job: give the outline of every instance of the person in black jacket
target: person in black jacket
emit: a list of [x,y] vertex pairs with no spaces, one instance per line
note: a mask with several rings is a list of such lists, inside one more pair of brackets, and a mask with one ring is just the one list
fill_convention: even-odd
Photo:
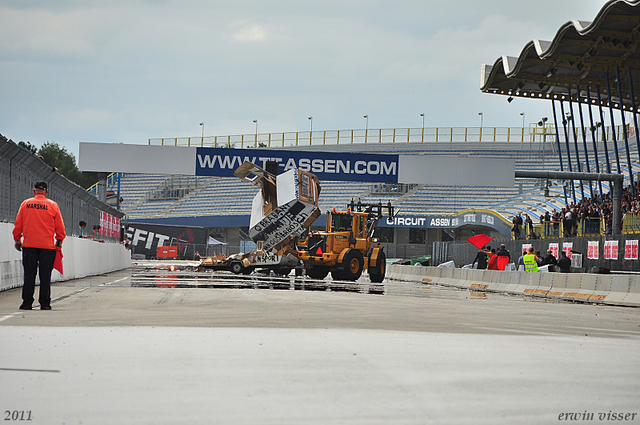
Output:
[[557,265],[557,260],[555,256],[553,256],[552,251],[553,250],[549,250],[547,251],[547,255],[544,259],[544,261],[543,265]]
[[561,255],[561,256],[557,263],[558,266],[560,270],[560,272],[565,273],[570,273],[571,269],[571,259],[567,257],[566,253],[562,250]]
[[541,265],[549,265],[548,270],[551,272],[555,271],[555,266],[557,265],[557,261],[556,257],[552,254],[552,250],[548,250],[547,253],[546,257],[544,257],[544,258]]
[[479,250],[472,264],[472,268],[475,263],[478,263],[477,269],[487,269],[487,252],[484,250],[489,250],[490,248],[491,247],[487,246]]

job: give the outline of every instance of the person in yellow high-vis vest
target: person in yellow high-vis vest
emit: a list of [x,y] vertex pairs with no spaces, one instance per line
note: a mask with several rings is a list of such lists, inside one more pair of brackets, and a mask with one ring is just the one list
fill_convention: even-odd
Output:
[[535,254],[535,249],[532,247],[530,247],[527,254],[523,256],[523,260],[525,267],[525,272],[538,272],[539,270],[538,265],[537,258]]

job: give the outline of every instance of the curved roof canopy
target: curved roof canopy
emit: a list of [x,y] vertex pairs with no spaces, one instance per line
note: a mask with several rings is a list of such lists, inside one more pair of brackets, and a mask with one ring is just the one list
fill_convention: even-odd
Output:
[[[503,56],[492,65],[481,65],[481,90],[486,93],[500,94],[509,96],[542,99],[569,100],[569,92],[575,102],[609,105],[608,95],[610,91],[612,107],[619,109],[640,111],[640,36],[640,0],[611,0],[604,5],[593,22],[570,20],[560,28],[551,42],[534,39],[525,45],[518,58]],[[579,90],[579,99],[575,96]],[[597,98],[600,91],[600,102]]]

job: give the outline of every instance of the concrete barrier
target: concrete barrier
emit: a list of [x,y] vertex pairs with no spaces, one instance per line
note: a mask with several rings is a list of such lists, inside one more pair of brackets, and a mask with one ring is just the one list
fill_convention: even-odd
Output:
[[506,271],[499,274],[499,281],[495,289],[500,292],[507,292],[513,289],[512,286],[513,276],[518,274],[514,271]]
[[573,301],[599,303],[613,305],[640,306],[640,276],[634,275],[603,275],[580,273],[532,273],[513,271],[496,271],[469,269],[463,269],[390,265],[389,279],[457,287],[474,291],[499,292],[552,298]]
[[521,283],[523,283],[524,288],[522,288],[524,294],[529,295],[533,295],[538,288],[539,290],[540,284],[540,279],[541,273],[528,273],[524,272],[524,280],[521,280]]
[[589,274],[585,276],[586,281],[585,285],[590,288],[593,283],[594,288],[593,295],[590,301],[602,303],[611,292],[611,287],[612,275],[597,275]]
[[582,277],[581,274],[567,274],[566,287],[565,291],[562,296],[565,299],[573,300],[578,301],[587,301],[589,296],[593,294],[591,292],[590,294],[581,292],[581,281]]
[[[439,277],[439,269],[434,267],[425,267],[424,269],[424,273],[421,275],[423,283],[428,284],[432,282],[435,278]],[[402,276],[402,268],[400,268],[399,271],[400,276]]]
[[631,306],[636,305],[640,305],[640,276],[632,275],[630,277],[629,292],[623,301],[623,304]]
[[490,271],[490,279],[487,279],[486,285],[486,289],[493,292],[498,292],[501,285],[502,278],[507,277],[506,275],[502,275],[500,272],[494,271]]
[[567,278],[570,274],[562,273],[553,273],[554,277],[553,279],[552,286],[549,291],[548,296],[552,298],[561,298],[565,291],[567,286]]
[[461,269],[462,275],[462,277],[458,283],[457,287],[468,289],[472,284],[476,283],[474,279],[474,276],[478,275],[477,270],[471,269]]
[[534,295],[542,296],[544,297],[548,297],[548,295],[553,286],[554,281],[555,277],[555,273],[545,272],[547,273],[540,273],[540,286]]
[[482,274],[482,282],[477,284],[473,285],[472,289],[483,291],[484,290],[491,291],[493,286],[498,282],[499,278],[498,272],[493,270],[488,270]]
[[515,278],[516,284],[515,288],[513,289],[513,293],[523,295],[525,294],[525,290],[529,288],[529,274],[531,274],[532,273],[522,272],[514,272],[517,273],[517,274]]
[[626,297],[629,293],[630,287],[630,282],[631,276],[627,275],[612,275],[611,286],[610,294],[605,299],[610,303],[620,305],[625,305],[624,301]]
[[424,267],[420,266],[411,266],[410,273],[409,275],[411,280],[417,282],[421,282],[423,277],[424,271],[425,273]]
[[606,298],[606,294],[599,294],[597,290],[597,281],[598,283],[597,275],[585,274],[581,274],[580,294],[588,294],[587,301],[592,302],[596,302],[604,300]]
[[500,288],[499,288],[501,292],[510,293],[514,293],[520,284],[520,278],[521,273],[516,271],[509,271],[505,272],[506,280],[501,284]]
[[444,283],[451,285],[452,281],[453,281],[453,277],[455,270],[458,270],[455,268],[445,267],[443,268],[439,268],[440,278]]
[[524,294],[539,297],[548,297],[549,290],[551,289],[553,282],[552,276],[550,276],[550,273],[543,272],[539,273],[526,273],[528,280],[526,287],[523,292]]
[[[52,282],[76,279],[88,276],[101,274],[130,267],[131,263],[130,251],[125,249],[123,245],[112,243],[101,243],[88,239],[82,239],[68,236],[63,243],[63,266],[64,276],[54,269],[52,273]],[[9,223],[0,223],[0,291],[22,286],[23,280],[22,254],[14,248],[12,232],[13,224]]]
[[386,278],[390,280],[396,280],[398,275],[398,270],[396,267],[396,265],[390,264],[391,265],[387,265],[386,272]]

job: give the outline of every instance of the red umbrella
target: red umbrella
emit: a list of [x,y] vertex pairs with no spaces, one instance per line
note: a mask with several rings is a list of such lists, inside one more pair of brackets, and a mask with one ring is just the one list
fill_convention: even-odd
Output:
[[489,242],[495,238],[491,237],[490,237],[484,234],[477,234],[467,239],[470,243],[479,249],[482,249]]
[[63,256],[62,252],[61,247],[57,246],[56,249],[56,253],[54,261],[53,269],[58,270],[62,275],[63,273],[63,269],[62,260]]

